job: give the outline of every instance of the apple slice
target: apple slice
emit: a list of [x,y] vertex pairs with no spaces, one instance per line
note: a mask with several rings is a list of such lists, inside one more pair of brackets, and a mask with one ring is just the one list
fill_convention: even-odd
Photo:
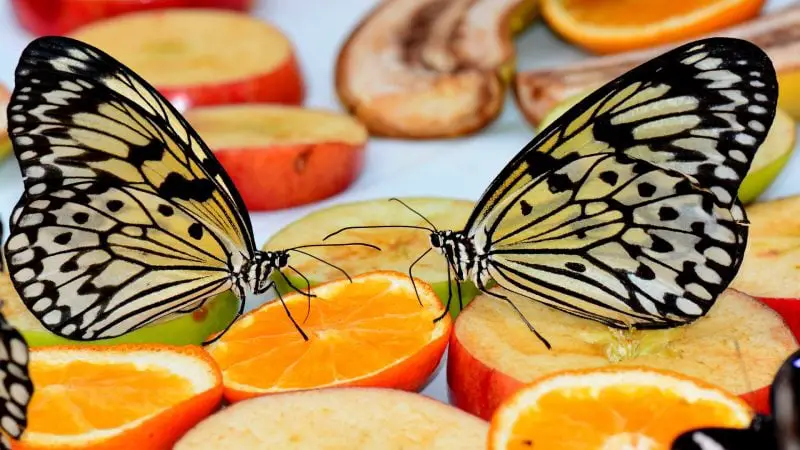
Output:
[[[547,113],[556,105],[575,95],[593,90],[638,65],[682,43],[679,42],[650,49],[621,53],[615,55],[587,58],[572,64],[550,69],[541,69],[518,72],[513,83],[516,101],[525,118],[534,126],[538,126]],[[725,36],[746,39],[761,47],[770,57],[778,74],[780,89],[779,106],[796,119],[800,119],[800,32],[800,5],[793,5],[735,26],[717,31],[706,36]]]
[[10,98],[10,92],[4,84],[0,83],[0,111],[3,111],[0,114],[0,161],[12,153],[12,144],[8,133],[7,124],[8,124],[6,111]]
[[102,19],[128,13],[147,10],[184,7],[190,7],[219,8],[246,11],[252,6],[253,0],[12,0],[13,11],[19,23],[30,32],[37,36],[48,35],[63,35],[82,25]]
[[382,388],[352,387],[339,387],[270,395],[238,402],[206,418],[185,434],[174,446],[173,450],[217,450],[222,448],[256,450],[289,449],[320,449],[331,450],[372,449],[435,450],[485,450],[488,434],[488,423],[458,409],[422,395],[405,391]]
[[256,102],[291,104],[302,104],[304,92],[303,79],[290,41],[275,27],[240,12],[217,9],[186,9],[182,8],[131,13],[91,23],[75,30],[70,36],[102,49],[128,66],[156,88],[182,112],[191,106]]
[[[738,190],[738,196],[744,205],[755,200],[768,188],[781,172],[787,163],[795,147],[797,128],[795,120],[787,113],[778,107],[774,120],[765,140],[756,153],[750,168]],[[543,130],[592,91],[588,91],[568,98],[551,109],[542,120],[539,125],[539,129]]]
[[512,36],[533,20],[536,2],[532,0],[481,0],[470,2],[443,2],[436,0],[390,0],[382,3],[370,12],[353,31],[341,49],[336,65],[336,89],[342,104],[368,126],[370,134],[406,138],[435,138],[459,136],[475,132],[486,126],[498,116],[504,104],[506,87],[514,70],[515,58]]
[[[380,247],[380,252],[370,248],[357,246],[321,247],[304,250],[337,266],[352,276],[375,270],[390,270],[407,273],[412,262],[430,248],[429,233],[424,230],[400,228],[346,230],[323,243],[365,242]],[[320,242],[327,235],[344,227],[378,225],[430,226],[399,202],[386,199],[376,199],[341,204],[315,211],[281,229],[264,246],[265,250],[284,249],[306,244]],[[460,229],[466,222],[474,206],[473,201],[443,198],[401,198],[400,200],[424,216],[440,229]],[[444,258],[431,251],[414,266],[413,275],[429,283],[442,301],[446,303],[448,295],[447,264]],[[312,286],[345,276],[341,271],[314,258],[298,253],[291,253],[290,265],[309,279]],[[462,304],[467,304],[478,292],[474,285],[468,281],[461,284]],[[290,269],[283,271],[295,287],[304,288],[308,285],[297,273]],[[460,310],[456,287],[453,283],[450,311],[454,318]],[[293,290],[280,276],[274,279],[281,294]]]
[[748,240],[743,263],[731,287],[758,298],[782,314],[796,335],[800,336],[800,195],[787,197],[753,204],[746,208],[747,217],[750,222]]
[[488,421],[498,404],[525,384],[545,375],[563,370],[584,369],[611,366],[642,366],[679,372],[719,386],[744,398],[758,411],[769,410],[769,388],[775,373],[786,357],[798,348],[797,340],[778,314],[757,300],[733,290],[727,290],[722,294],[706,316],[686,326],[665,330],[623,332],[611,329],[596,322],[570,315],[506,291],[499,292],[510,298],[532,324],[553,346],[548,351],[530,331],[510,305],[487,295],[477,296],[456,320],[449,347],[447,374],[451,403]]
[[90,341],[70,340],[57,335],[46,329],[26,307],[15,290],[7,272],[0,272],[0,311],[10,324],[19,330],[30,347],[61,345],[110,345],[128,343],[160,343],[178,345],[199,345],[210,336],[224,329],[235,317],[238,311],[239,301],[231,291],[225,292],[207,301],[205,305],[191,313],[153,323],[124,335],[114,338]]
[[184,116],[214,152],[241,194],[249,210],[272,210],[296,206],[324,199],[345,190],[359,175],[363,166],[364,150],[368,137],[365,127],[349,116],[329,111],[307,109],[286,106],[259,104],[242,104],[198,108],[187,111]]

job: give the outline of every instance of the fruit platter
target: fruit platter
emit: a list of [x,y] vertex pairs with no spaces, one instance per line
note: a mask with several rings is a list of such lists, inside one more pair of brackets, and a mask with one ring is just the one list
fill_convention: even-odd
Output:
[[237,449],[346,450],[800,450],[800,155],[800,3],[775,0],[644,2],[629,0],[302,0],[9,0],[0,9],[0,450],[196,450]]

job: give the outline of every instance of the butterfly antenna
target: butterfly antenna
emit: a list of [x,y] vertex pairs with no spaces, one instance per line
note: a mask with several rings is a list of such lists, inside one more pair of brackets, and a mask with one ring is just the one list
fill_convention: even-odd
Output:
[[422,254],[411,263],[408,270],[408,274],[410,279],[417,299],[420,306],[422,306],[422,304],[414,278],[412,274],[413,268],[417,263],[429,253],[432,249],[429,248]]
[[[220,332],[209,340],[205,341],[200,345],[204,346],[209,345],[215,342],[219,339],[226,333],[239,317],[241,317],[244,311],[245,305],[245,300],[240,298],[240,305],[238,310],[235,316],[227,326]],[[266,290],[269,290],[270,285],[268,285]]]
[[296,321],[287,306],[280,292],[276,288],[276,293],[287,315],[290,319],[292,323],[303,338],[306,343],[309,339],[305,332],[304,332],[300,326]]
[[304,251],[296,249],[292,250],[312,258],[325,264],[335,269],[344,274],[347,279],[352,283],[352,279],[346,271],[340,267],[333,264],[319,257]]
[[392,228],[407,228],[414,229],[425,230],[431,233],[435,232],[436,230],[428,227],[409,225],[364,225],[362,226],[352,226],[344,227],[325,236],[322,240],[324,241],[340,233],[348,230],[363,229],[369,229]]
[[[310,315],[311,301],[311,296],[316,297],[316,295],[311,294],[310,287],[311,289],[310,283],[311,284],[307,277],[294,267],[289,264],[288,268],[301,277],[305,282],[307,287],[307,291],[305,295],[307,296],[307,309],[305,317],[302,322],[304,325]],[[286,278],[287,282],[289,281],[284,274],[284,278]]]
[[422,214],[414,209],[404,202],[397,198],[393,197],[388,200],[393,201],[395,201],[399,203],[416,215],[420,217],[422,219],[432,227],[433,231],[438,231],[435,225],[428,219]]
[[341,243],[319,244],[315,244],[303,245],[287,249],[284,251],[292,251],[300,249],[319,247],[326,247],[349,246],[362,246],[371,248],[379,251],[383,250],[379,247],[372,244],[361,242],[353,242],[351,243]]
[[443,313],[439,316],[434,319],[434,323],[435,323],[441,320],[449,313],[452,297],[452,293],[451,282],[452,284],[451,268],[449,263],[446,263],[447,271],[447,278],[448,296]]
[[537,331],[522,313],[518,308],[508,297],[504,296],[488,291],[482,283],[479,283],[479,289],[484,293],[496,298],[506,301],[516,312],[525,324],[540,340],[544,344],[549,351],[553,348],[548,341]]

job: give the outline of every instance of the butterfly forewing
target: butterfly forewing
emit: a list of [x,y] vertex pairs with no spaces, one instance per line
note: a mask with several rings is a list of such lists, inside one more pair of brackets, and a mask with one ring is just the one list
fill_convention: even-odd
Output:
[[487,248],[488,272],[501,286],[559,309],[618,327],[636,326],[640,328],[672,326],[698,318],[708,310],[731,277],[732,263],[737,251],[736,224],[729,210],[716,205],[712,194],[699,188],[682,174],[621,155],[612,154],[579,157],[548,173],[541,175],[496,206],[477,229],[476,244]]
[[16,73],[16,85],[8,107],[9,129],[23,176],[25,192],[11,218],[11,231],[6,246],[9,270],[16,289],[27,306],[49,330],[72,339],[91,339],[117,336],[177,311],[191,310],[212,294],[230,288],[230,270],[255,251],[250,223],[241,199],[219,163],[179,114],[150,86],[111,57],[90,46],[67,38],[50,37],[34,40],[23,52]]
[[[0,373],[2,380],[0,387],[0,428],[8,435],[16,439],[21,437],[27,426],[27,409],[34,390],[28,371],[29,359],[29,351],[26,341],[19,332],[7,322],[4,316],[0,313]],[[3,435],[0,441],[0,448],[11,449],[7,437]]]
[[650,162],[660,167],[677,171],[689,177],[698,185],[713,192],[720,204],[730,206],[736,199],[738,188],[752,161],[756,150],[764,140],[773,120],[777,98],[777,83],[774,69],[764,52],[749,42],[726,38],[710,38],[681,46],[641,65],[589,95],[534,138],[491,183],[468,223],[476,224],[503,199],[529,183],[533,178],[558,166],[560,161],[584,155],[614,153]]

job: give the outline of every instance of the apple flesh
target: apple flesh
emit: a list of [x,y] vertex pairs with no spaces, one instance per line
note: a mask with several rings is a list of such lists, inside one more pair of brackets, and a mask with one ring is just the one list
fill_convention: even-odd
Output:
[[773,200],[754,203],[746,208],[747,217],[750,222],[748,240],[744,258],[739,271],[732,283],[731,287],[758,298],[783,315],[785,319],[796,335],[800,337],[800,196],[790,196]]
[[37,36],[50,35],[63,35],[78,27],[98,20],[128,13],[155,9],[176,8],[216,8],[246,11],[251,8],[254,0],[12,0],[12,8],[18,22],[31,33]]
[[305,448],[309,449],[348,450],[355,448],[389,448],[409,450],[484,450],[488,436],[488,423],[449,405],[419,394],[393,389],[361,387],[337,387],[277,394],[244,400],[215,413],[199,423],[176,443],[173,450],[216,450],[222,448],[242,449]]
[[178,345],[200,345],[210,336],[222,330],[235,318],[239,305],[239,301],[232,292],[228,291],[211,298],[200,308],[190,313],[151,324],[121,336],[113,338],[89,341],[72,340],[60,336],[46,329],[26,307],[15,290],[7,273],[0,273],[0,298],[2,302],[0,310],[9,323],[20,331],[30,347],[37,347],[57,345],[108,345],[138,343],[158,343]]
[[451,403],[471,413],[488,420],[500,403],[524,385],[542,376],[563,370],[584,369],[611,366],[641,366],[675,371],[706,381],[741,396],[758,411],[767,412],[769,408],[769,387],[776,371],[786,357],[798,348],[798,341],[777,313],[757,300],[733,290],[727,290],[718,299],[707,315],[688,325],[666,330],[624,332],[611,329],[599,323],[567,314],[509,292],[500,292],[509,297],[531,323],[552,344],[552,350],[546,349],[508,304],[486,295],[477,296],[456,320],[448,352],[447,376]]
[[321,200],[343,191],[355,181],[363,168],[364,150],[368,137],[366,130],[359,122],[346,115],[328,111],[281,106],[249,104],[198,108],[187,111],[185,117],[207,145],[211,148],[239,191],[247,208],[254,211],[273,210],[297,206]]
[[389,0],[379,4],[356,26],[341,49],[336,64],[335,87],[340,100],[347,109],[366,125],[371,134],[411,139],[453,137],[477,132],[493,121],[500,113],[504,103],[506,89],[516,64],[512,35],[525,28],[535,17],[536,2],[531,0],[481,0],[473,2],[442,2],[434,0]]
[[[377,229],[348,230],[328,239],[324,243],[362,242],[378,246],[381,251],[361,246],[320,247],[304,250],[339,267],[352,276],[374,270],[390,270],[407,273],[413,261],[430,248],[429,233],[424,230],[401,228],[381,228]],[[430,226],[400,203],[383,198],[340,204],[315,211],[286,226],[275,234],[264,246],[264,250],[279,250],[306,244],[323,243],[322,239],[328,234],[345,227],[379,225]],[[450,314],[455,318],[461,310],[459,304],[466,305],[479,291],[470,281],[461,282],[461,303],[458,298],[456,284],[447,282],[447,263],[442,256],[431,252],[414,265],[413,275],[429,283],[444,304],[448,301],[448,286],[451,290]],[[399,198],[429,220],[439,229],[462,229],[475,204],[468,200],[428,197]],[[343,278],[343,273],[325,263],[302,254],[290,253],[290,264],[307,278],[312,286],[331,280]],[[307,286],[305,280],[293,271],[287,269],[284,274],[295,287],[302,289]],[[279,291],[284,294],[295,290],[280,276],[276,276],[274,280]]]
[[303,79],[291,43],[277,28],[240,12],[215,9],[169,9],[126,14],[86,25],[73,31],[70,36],[95,46],[122,62],[156,88],[181,112],[191,107],[207,105],[262,102],[298,105],[302,103],[304,94]]

